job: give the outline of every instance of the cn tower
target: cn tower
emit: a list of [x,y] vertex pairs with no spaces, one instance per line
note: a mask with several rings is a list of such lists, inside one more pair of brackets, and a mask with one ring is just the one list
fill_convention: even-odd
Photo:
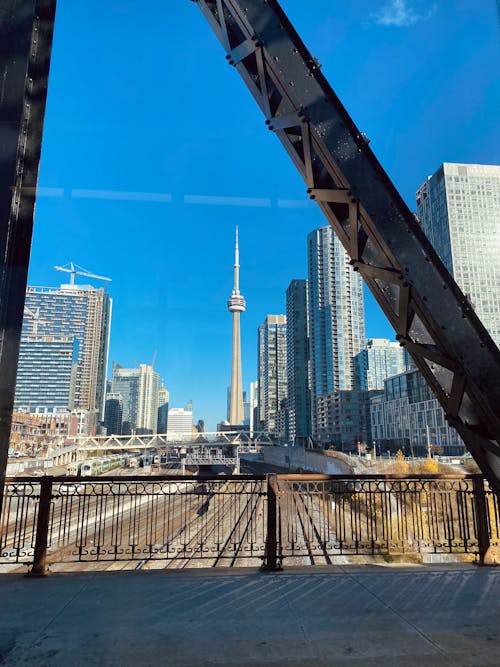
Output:
[[234,271],[234,287],[230,298],[227,303],[228,309],[233,316],[232,359],[232,365],[230,395],[230,425],[237,425],[243,423],[244,418],[242,380],[241,357],[240,326],[240,313],[245,312],[246,304],[244,297],[240,294],[239,287],[239,257],[238,234],[238,228],[236,228],[235,256]]

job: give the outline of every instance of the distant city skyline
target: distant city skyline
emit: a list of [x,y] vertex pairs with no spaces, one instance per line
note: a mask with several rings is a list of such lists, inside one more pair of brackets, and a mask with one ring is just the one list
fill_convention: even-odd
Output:
[[[305,193],[305,186],[273,135],[264,129],[263,118],[235,71],[225,65],[224,53],[193,3],[152,3],[154,20],[138,26],[135,18],[144,8],[135,0],[122,4],[89,2],[58,4],[29,281],[29,285],[57,285],[52,267],[72,260],[114,280],[108,290],[114,301],[110,357],[128,367],[147,362],[158,352],[155,368],[171,392],[172,405],[183,405],[192,397],[197,418],[204,418],[209,431],[224,417],[226,389],[230,375],[231,346],[225,302],[232,283],[233,229],[238,223],[244,254],[242,277],[249,306],[241,332],[243,388],[257,379],[255,331],[267,313],[285,313],[285,290],[291,279],[306,278],[304,240],[309,232],[325,223],[321,214]],[[358,126],[370,137],[373,149],[411,209],[415,210],[414,190],[444,162],[499,163],[500,132],[495,105],[499,90],[495,71],[498,54],[497,24],[494,3],[480,11],[470,0],[457,7],[441,5],[433,15],[408,25],[383,25],[373,17],[385,4],[366,0],[341,6],[334,3],[315,11],[299,0],[285,0],[282,4]],[[394,339],[392,330],[372,298],[365,295],[367,337]],[[151,122],[153,93],[162,113],[164,133]],[[122,40],[133,40],[141,57],[125,59]],[[94,35],[91,54],[85,37]],[[168,85],[158,86],[159,74]],[[120,30],[115,29],[119,10]]]

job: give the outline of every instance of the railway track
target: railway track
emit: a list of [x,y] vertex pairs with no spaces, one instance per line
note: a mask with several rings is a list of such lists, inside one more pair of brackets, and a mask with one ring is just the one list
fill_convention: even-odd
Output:
[[[308,494],[303,491],[299,493],[293,489],[293,484],[288,482],[281,485],[280,492],[291,499],[291,504],[294,509],[292,516],[297,522],[295,529],[294,534],[302,534],[303,540],[307,553],[306,557],[311,565],[320,564],[327,564],[331,565],[332,561],[318,527],[318,523],[321,519],[319,508],[314,506],[314,499]],[[292,537],[292,553],[297,543]],[[320,547],[322,553],[318,555],[316,547]],[[311,500],[311,507],[308,506],[308,500]],[[290,517],[287,517],[287,526],[289,521]],[[290,556],[294,557],[293,552]],[[318,509],[315,513],[314,509]]]
[[[254,502],[247,503],[234,523],[230,532],[222,548],[212,564],[212,568],[221,565],[228,567],[235,567],[240,558],[240,554],[245,548],[245,542],[250,543],[250,550],[252,550],[252,536],[249,542],[247,537],[254,527],[258,531],[258,527],[259,517],[262,521],[263,511],[259,514],[258,510],[262,507],[263,503],[262,493],[253,491],[252,497]],[[241,532],[242,525],[244,526]],[[234,538],[239,537],[239,539]]]
[[[181,493],[151,494],[135,494],[133,484],[124,489],[119,481],[112,482],[104,491],[96,481],[88,483],[83,479],[77,481],[75,485],[83,489],[59,496],[59,488],[54,488],[54,498],[58,500],[54,505],[51,518],[49,538],[49,561],[54,563],[71,562],[89,563],[135,559],[139,550],[154,544],[152,536],[158,527],[171,531],[181,526],[189,513],[195,513],[199,508],[199,501],[189,503],[191,507],[187,509],[186,495]],[[34,547],[33,538],[36,521],[36,503],[39,497],[36,488],[33,496],[19,496],[14,510],[7,514],[12,518],[2,526],[2,547],[4,553],[13,552],[20,544],[25,545],[27,553]],[[182,483],[170,482],[178,490],[190,483],[184,479]],[[27,565],[16,561],[13,555],[11,564],[23,570]],[[28,513],[26,505],[30,497],[32,505]],[[150,484],[156,484],[153,478]],[[23,516],[23,522],[18,521]]]
[[[259,495],[256,499],[254,490],[248,491],[248,482],[243,482],[232,489],[229,494],[226,490],[222,492],[223,498],[215,498],[216,505],[210,513],[206,512],[206,519],[200,517],[201,523],[188,541],[181,544],[176,555],[166,563],[165,568],[170,569],[183,569],[189,566],[202,565],[208,560],[211,567],[219,566],[229,558],[230,566],[234,566],[244,547],[244,539],[248,532],[256,515],[260,499]],[[244,509],[236,509],[235,499],[244,498]],[[244,528],[237,543],[233,540],[240,529],[243,520]],[[211,549],[214,553],[213,558],[206,555]],[[246,499],[250,492],[252,500]],[[223,555],[231,552],[229,556]]]

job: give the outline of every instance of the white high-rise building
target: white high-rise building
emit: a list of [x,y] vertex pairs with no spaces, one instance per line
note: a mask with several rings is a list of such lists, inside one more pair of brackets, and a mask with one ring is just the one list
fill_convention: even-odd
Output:
[[175,439],[176,436],[193,436],[193,417],[192,406],[190,409],[184,408],[171,408],[168,412],[168,428],[167,433],[169,438]]
[[249,410],[250,432],[251,436],[256,430],[257,432],[259,426],[258,421],[258,381],[250,382],[249,397]]
[[443,163],[440,168],[421,185],[416,194],[417,214],[423,229],[439,256],[471,303],[477,314],[496,343],[500,346],[500,261],[500,165],[491,165]]

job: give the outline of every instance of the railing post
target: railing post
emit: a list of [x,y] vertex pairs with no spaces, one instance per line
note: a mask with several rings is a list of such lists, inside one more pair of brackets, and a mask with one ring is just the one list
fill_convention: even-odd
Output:
[[267,474],[267,522],[266,551],[265,560],[262,569],[266,571],[278,571],[282,569],[281,565],[278,561],[277,546],[278,548],[277,535],[277,497],[278,491],[277,478],[277,474]]
[[476,518],[477,533],[478,545],[480,564],[485,565],[490,564],[488,561],[488,553],[490,546],[489,527],[488,520],[486,495],[484,487],[484,480],[482,474],[475,474],[473,480],[473,485],[474,503]]
[[46,576],[49,572],[49,568],[46,562],[51,503],[52,497],[52,477],[47,477],[40,478],[40,495],[37,520],[33,565],[29,573],[30,576]]

